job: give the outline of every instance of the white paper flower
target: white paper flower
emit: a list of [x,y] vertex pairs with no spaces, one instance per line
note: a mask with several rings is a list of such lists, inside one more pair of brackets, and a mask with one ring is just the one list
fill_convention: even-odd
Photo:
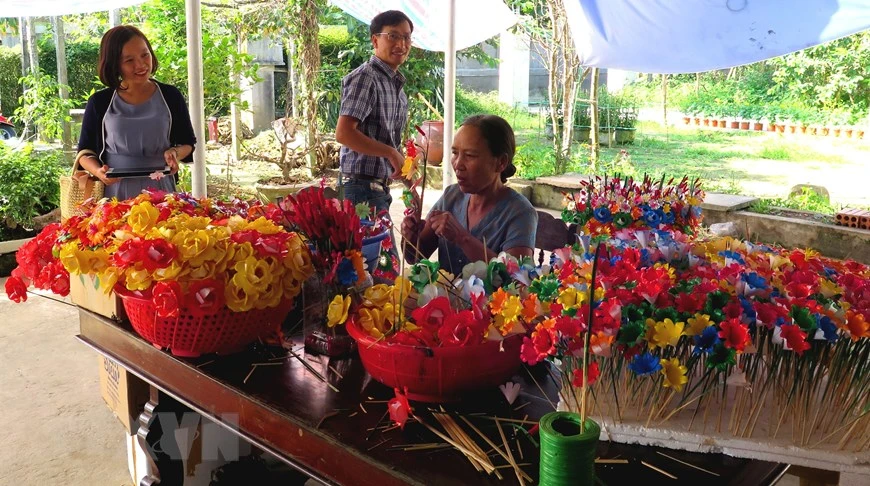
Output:
[[517,398],[520,392],[521,387],[518,383],[508,382],[499,386],[499,387],[509,404],[513,404]]

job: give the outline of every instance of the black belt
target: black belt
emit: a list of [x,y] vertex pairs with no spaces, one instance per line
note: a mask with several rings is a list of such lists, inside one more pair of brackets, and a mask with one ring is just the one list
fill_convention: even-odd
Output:
[[370,182],[378,182],[384,185],[384,186],[388,186],[388,179],[362,174],[341,173],[342,179],[345,180],[358,180]]

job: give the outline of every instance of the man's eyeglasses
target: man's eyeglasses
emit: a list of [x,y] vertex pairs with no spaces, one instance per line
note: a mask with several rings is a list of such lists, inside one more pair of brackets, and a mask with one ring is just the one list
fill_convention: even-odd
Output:
[[386,36],[390,42],[394,43],[398,43],[403,40],[406,44],[412,44],[413,42],[411,35],[402,35],[391,32],[386,32],[382,33],[378,33],[373,35],[380,36]]

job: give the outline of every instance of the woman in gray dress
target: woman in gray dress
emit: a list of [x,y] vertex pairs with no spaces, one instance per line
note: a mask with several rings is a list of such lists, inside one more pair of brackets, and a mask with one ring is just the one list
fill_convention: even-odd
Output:
[[[147,37],[135,27],[123,25],[111,29],[102,37],[99,64],[99,78],[108,87],[92,95],[88,102],[84,115],[76,162],[106,185],[105,195],[123,200],[134,197],[146,189],[174,193],[179,162],[191,162],[196,140],[183,96],[175,87],[158,82],[151,77],[159,66]],[[113,178],[108,172],[110,168],[116,171],[141,172],[146,175],[135,177]],[[162,171],[168,165],[171,174],[164,176]]]

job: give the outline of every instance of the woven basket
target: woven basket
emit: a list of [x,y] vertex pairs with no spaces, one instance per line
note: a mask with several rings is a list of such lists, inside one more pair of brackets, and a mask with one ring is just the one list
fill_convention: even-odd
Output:
[[80,204],[90,198],[99,199],[103,198],[105,186],[101,181],[93,179],[88,172],[82,169],[77,161],[72,167],[70,175],[60,176],[59,180],[60,188],[60,200],[61,218],[64,220],[74,215],[82,216],[86,213],[80,208]]
[[126,312],[133,329],[142,337],[157,347],[168,348],[173,355],[181,357],[196,357],[207,353],[229,354],[240,351],[259,337],[267,335],[279,329],[288,312],[292,309],[293,301],[283,301],[277,307],[262,309],[254,309],[244,312],[235,312],[225,307],[213,315],[197,316],[182,308],[177,318],[159,318],[150,298],[119,292]]

